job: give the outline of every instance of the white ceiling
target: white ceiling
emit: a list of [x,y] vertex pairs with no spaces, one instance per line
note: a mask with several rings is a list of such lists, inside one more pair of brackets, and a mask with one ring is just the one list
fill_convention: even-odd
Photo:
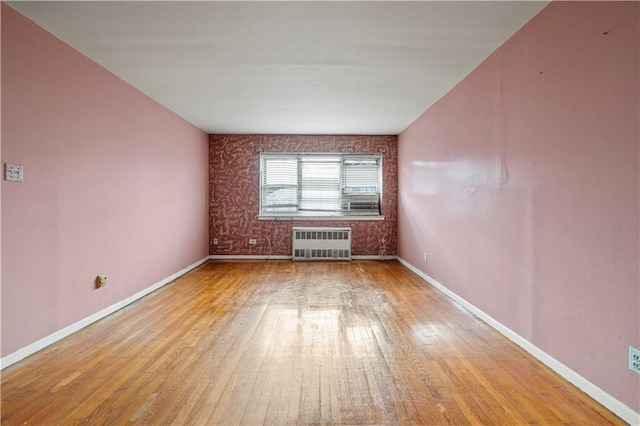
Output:
[[211,2],[207,1],[185,2],[144,1],[140,2],[26,2],[10,2],[11,6],[129,83],[208,133],[387,134],[398,134],[470,72],[492,52],[546,5],[548,1],[336,2]]

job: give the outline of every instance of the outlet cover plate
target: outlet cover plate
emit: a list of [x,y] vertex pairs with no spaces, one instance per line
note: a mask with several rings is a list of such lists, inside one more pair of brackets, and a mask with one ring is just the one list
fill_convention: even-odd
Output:
[[640,374],[640,349],[636,348],[632,346],[629,346],[629,369],[639,374]]
[[5,163],[5,181],[21,182],[24,180],[23,167],[21,164]]

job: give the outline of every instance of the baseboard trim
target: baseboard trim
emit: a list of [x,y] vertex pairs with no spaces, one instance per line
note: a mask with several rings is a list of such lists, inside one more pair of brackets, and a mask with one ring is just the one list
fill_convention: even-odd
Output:
[[281,255],[211,255],[207,258],[210,260],[291,260],[293,256]]
[[[209,258],[211,260],[292,260],[292,256],[288,255],[210,255]],[[385,256],[373,255],[353,255],[351,260],[390,260],[398,258],[394,255]]]
[[383,261],[388,260],[393,260],[397,259],[397,256],[393,255],[353,255],[351,256],[352,260],[379,260]]
[[547,366],[612,412],[631,425],[640,425],[640,413],[638,413],[559,361],[476,307],[437,281],[405,260],[398,256],[397,260],[429,284],[468,310],[476,316]]
[[0,359],[0,370],[8,367],[60,340],[105,317],[119,310],[171,282],[207,261],[210,257],[206,257],[181,270],[141,291],[91,315],[51,334],[8,355]]

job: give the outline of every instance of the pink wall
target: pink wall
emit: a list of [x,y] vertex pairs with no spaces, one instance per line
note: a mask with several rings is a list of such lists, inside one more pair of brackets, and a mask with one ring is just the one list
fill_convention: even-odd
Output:
[[[429,109],[399,136],[399,255],[468,301],[638,412],[640,408],[640,377],[628,370],[628,345],[640,346],[639,215],[639,2],[553,2],[443,98]],[[427,263],[422,259],[425,250],[430,255]]]
[[[25,180],[22,184],[2,181],[2,356],[6,355],[140,291],[206,256],[208,249],[208,135],[186,122],[3,4],[2,11],[2,135],[4,142],[1,161],[25,164]],[[103,273],[108,275],[109,284],[101,290],[94,290],[93,279]]]
[[[0,245],[0,350],[1,352],[2,330],[2,318],[1,314],[2,298],[2,277],[1,270],[2,272],[1,261],[2,257],[1,248],[1,243]],[[0,7],[0,100],[2,99],[1,90],[1,55],[1,38],[2,30],[1,32],[2,11],[2,7]],[[0,122],[0,157],[1,159],[2,132],[1,119]],[[2,201],[1,184],[0,186],[0,223],[1,225],[1,214],[2,208],[1,199]],[[2,238],[1,232],[2,227],[0,226],[0,242]],[[1,101],[0,104],[0,117],[2,116],[1,109]],[[0,161],[0,168],[2,165]]]
[[[291,255],[292,226],[348,226],[352,227],[353,255],[396,255],[397,154],[397,136],[317,136],[285,135],[210,135],[210,169],[211,207],[210,237],[219,239],[219,245],[210,245],[210,254],[263,255]],[[257,219],[259,208],[259,156],[261,151],[268,152],[340,152],[383,153],[383,213],[387,218],[383,221],[261,221]],[[248,238],[255,238],[258,243],[254,246],[248,245]]]

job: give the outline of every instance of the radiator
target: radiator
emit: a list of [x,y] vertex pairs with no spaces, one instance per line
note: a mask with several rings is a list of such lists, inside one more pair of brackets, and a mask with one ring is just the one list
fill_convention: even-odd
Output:
[[293,227],[293,260],[351,260],[351,228],[322,228],[300,227]]

